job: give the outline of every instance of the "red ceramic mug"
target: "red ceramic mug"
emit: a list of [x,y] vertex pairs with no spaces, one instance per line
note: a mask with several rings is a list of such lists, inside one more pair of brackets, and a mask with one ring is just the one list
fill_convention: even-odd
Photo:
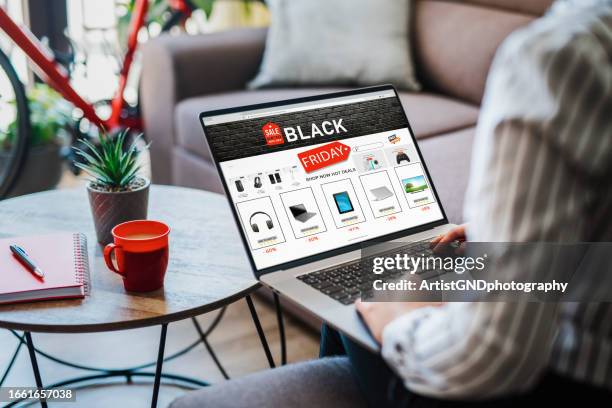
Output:
[[[115,243],[108,244],[104,250],[104,258],[108,268],[122,276],[125,289],[129,291],[140,292],[152,291],[162,287],[169,257],[169,244],[168,237],[170,229],[167,225],[161,222],[148,220],[135,220],[116,225],[111,232]],[[113,252],[116,264],[113,262]]]

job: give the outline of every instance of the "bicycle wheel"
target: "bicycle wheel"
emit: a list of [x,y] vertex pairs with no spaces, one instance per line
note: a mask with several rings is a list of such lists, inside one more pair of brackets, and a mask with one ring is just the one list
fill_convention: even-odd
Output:
[[15,183],[25,160],[28,144],[30,130],[29,111],[24,88],[15,71],[9,58],[0,49],[0,200],[6,197]]

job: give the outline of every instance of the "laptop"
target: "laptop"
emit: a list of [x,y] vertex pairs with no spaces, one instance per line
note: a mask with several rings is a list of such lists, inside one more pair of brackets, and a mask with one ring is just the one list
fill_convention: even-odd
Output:
[[311,219],[312,217],[316,216],[316,213],[312,212],[308,212],[304,204],[297,204],[299,205],[294,205],[289,207],[289,209],[293,216],[296,220],[302,223],[304,223]]
[[370,191],[374,197],[374,201],[381,201],[386,199],[392,196],[393,194],[386,186],[382,186],[370,190]]
[[[446,232],[453,227],[448,221],[397,93],[391,85],[380,86],[254,105],[203,112],[199,115],[205,135],[255,276],[261,282],[285,298],[312,313],[366,348],[375,351],[380,349],[355,311],[354,302],[366,290],[355,272],[360,265],[363,246],[382,242],[405,243],[407,247],[425,249],[432,238]],[[239,193],[231,181],[263,174],[278,174],[274,184],[268,182],[258,189],[245,189]],[[376,171],[363,169],[363,152],[380,158]],[[396,152],[399,147],[413,158],[409,163],[397,163]],[[264,223],[252,214],[267,214],[265,221],[270,228],[253,228],[251,223]],[[303,222],[312,218],[308,224],[294,223],[291,217]],[[371,200],[370,192],[381,201]]]

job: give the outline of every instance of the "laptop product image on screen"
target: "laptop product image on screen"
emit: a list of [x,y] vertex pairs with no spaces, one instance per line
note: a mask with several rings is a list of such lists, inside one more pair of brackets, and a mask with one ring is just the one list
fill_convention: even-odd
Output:
[[298,205],[294,205],[289,207],[289,209],[293,217],[298,221],[304,223],[306,222],[317,214],[313,212],[308,212],[304,204],[300,204]]
[[[403,236],[448,223],[432,183],[428,183],[431,191],[427,206],[416,206],[412,195],[405,193],[423,188],[421,180],[431,180],[396,92],[390,85],[202,113],[200,118],[208,144],[256,276],[303,264],[360,248],[366,242]],[[269,215],[276,232],[263,243],[261,233],[254,233],[247,216],[261,210]],[[406,192],[398,197],[400,211],[389,217],[375,217],[371,205],[394,195],[394,190]],[[374,169],[384,175],[392,185],[375,185],[365,190],[359,176],[367,177]],[[410,160],[412,167],[406,167],[406,161],[384,160],[400,150],[414,153]],[[234,180],[253,180],[254,174],[265,176],[252,182],[261,188],[237,189]],[[294,222],[304,223],[317,215],[319,228],[306,226],[295,233]],[[377,159],[366,170],[363,163],[366,156]],[[291,207],[284,205],[283,197],[291,199]]]
[[348,192],[345,191],[334,194],[333,197],[335,202],[339,213],[342,214],[348,213],[354,211],[352,203],[349,197]]
[[385,186],[380,186],[382,187],[378,187],[371,190],[370,191],[374,197],[374,201],[381,201],[388,198],[392,196],[394,194]]

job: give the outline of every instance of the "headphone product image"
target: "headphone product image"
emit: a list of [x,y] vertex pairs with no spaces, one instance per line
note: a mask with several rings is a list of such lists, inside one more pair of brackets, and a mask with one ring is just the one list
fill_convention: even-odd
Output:
[[275,227],[274,226],[272,219],[272,217],[266,213],[261,211],[257,211],[250,216],[249,223],[253,231],[253,232],[257,233],[261,231],[257,223],[253,222],[253,218],[257,215],[263,215],[268,218],[266,221],[266,225],[268,230],[270,230]]

